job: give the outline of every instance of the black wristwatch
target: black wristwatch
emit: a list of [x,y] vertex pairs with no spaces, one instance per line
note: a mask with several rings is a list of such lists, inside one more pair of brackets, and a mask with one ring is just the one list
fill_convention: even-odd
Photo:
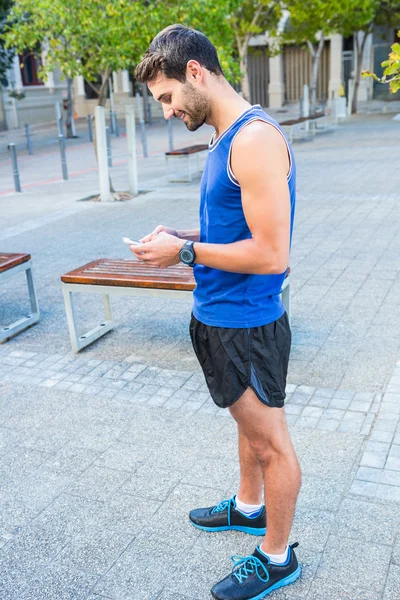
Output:
[[195,252],[193,246],[195,242],[193,241],[186,241],[184,245],[182,247],[179,253],[179,257],[181,261],[182,262],[187,265],[191,267],[195,267],[195,259],[196,257]]

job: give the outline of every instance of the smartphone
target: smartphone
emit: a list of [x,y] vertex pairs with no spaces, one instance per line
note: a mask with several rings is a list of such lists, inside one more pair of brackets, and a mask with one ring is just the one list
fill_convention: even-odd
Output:
[[129,239],[131,238],[123,237],[123,242],[130,245],[141,245],[141,243],[140,241],[136,241]]

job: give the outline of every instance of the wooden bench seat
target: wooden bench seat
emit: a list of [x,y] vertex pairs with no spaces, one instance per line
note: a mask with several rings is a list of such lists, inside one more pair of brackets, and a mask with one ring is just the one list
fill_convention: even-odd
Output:
[[195,169],[197,172],[201,171],[201,167],[199,159],[200,154],[207,151],[209,147],[208,144],[196,144],[194,145],[171,151],[165,153],[167,170],[168,181],[173,182],[188,182],[192,181],[193,167],[193,161],[191,157],[195,157]]
[[[195,285],[192,268],[182,264],[163,269],[152,267],[133,259],[98,259],[68,273],[61,277],[68,326],[72,348],[77,352],[102,336],[113,328],[113,324],[110,300],[110,295],[147,296],[181,298],[191,298]],[[77,335],[72,294],[77,292],[101,294],[103,298],[105,318],[97,327],[82,335]],[[282,297],[286,310],[290,316],[290,279],[287,275],[282,291]]]
[[27,280],[30,301],[31,313],[8,325],[0,326],[0,343],[3,342],[38,322],[40,318],[38,303],[32,269],[32,262],[30,254],[22,253],[0,253],[0,283],[7,280],[21,272],[25,272]]
[[[289,141],[292,143],[295,137],[299,138],[302,137],[308,137],[314,135],[319,130],[326,130],[328,126],[327,123],[327,116],[322,112],[318,112],[307,117],[300,117],[296,119],[290,119],[279,123],[283,130],[289,131],[288,132]],[[324,128],[318,127],[317,120],[319,123],[323,119],[325,122]]]

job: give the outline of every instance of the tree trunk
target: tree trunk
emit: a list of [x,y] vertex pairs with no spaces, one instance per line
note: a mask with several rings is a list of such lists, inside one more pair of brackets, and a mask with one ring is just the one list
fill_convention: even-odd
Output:
[[67,76],[67,118],[66,122],[67,132],[67,138],[72,138],[73,136],[72,126],[73,112],[72,89],[72,85],[73,81],[71,77]]
[[369,29],[364,34],[362,41],[360,46],[357,32],[354,36],[356,49],[356,62],[354,76],[354,86],[352,102],[351,110],[351,114],[356,114],[357,110],[358,93],[359,89],[361,74],[361,67],[363,56],[366,40],[369,34]]
[[[111,72],[108,67],[106,71],[102,76],[102,84],[99,91],[98,102],[98,106],[102,106],[104,109],[107,99],[108,83]],[[96,140],[96,128],[94,125],[93,130],[93,138],[94,150],[97,163],[98,161],[97,149]],[[111,176],[109,176],[111,197],[111,200],[120,198],[114,198],[112,194],[116,194],[112,184]],[[93,114],[93,124],[95,120],[95,116]]]
[[310,93],[311,97],[310,102],[310,113],[311,115],[315,114],[316,109],[317,97],[317,85],[318,79],[319,65],[320,59],[324,45],[325,38],[322,33],[318,45],[317,49],[316,51],[312,43],[308,41],[308,45],[312,58],[312,73],[310,85]]
[[248,48],[243,46],[240,55],[240,63],[241,79],[241,83],[243,98],[249,102],[251,102],[250,93],[249,81],[248,72]]

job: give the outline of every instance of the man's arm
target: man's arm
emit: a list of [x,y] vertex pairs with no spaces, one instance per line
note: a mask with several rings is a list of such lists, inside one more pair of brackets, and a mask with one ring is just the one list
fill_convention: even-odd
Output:
[[198,229],[194,229],[192,230],[177,230],[177,234],[180,239],[185,240],[191,240],[195,242],[198,242],[200,237],[200,230]]
[[256,121],[245,127],[237,136],[232,147],[231,167],[241,187],[242,205],[247,223],[252,235],[251,239],[229,244],[212,244],[196,243],[194,247],[196,254],[196,263],[226,271],[254,274],[271,274],[284,272],[288,266],[289,256],[290,224],[290,198],[287,177],[289,169],[289,159],[286,144],[282,136],[275,128],[260,121]]
[[[255,121],[247,126],[237,135],[232,148],[231,164],[233,172],[241,187],[242,205],[246,221],[252,235],[251,239],[225,244],[195,243],[196,263],[224,271],[251,274],[281,274],[288,268],[290,236],[290,197],[287,176],[289,169],[289,158],[286,144],[281,134],[273,127],[260,121]],[[140,247],[132,246],[131,250],[139,259],[153,266],[165,267],[179,263],[179,251],[183,244],[183,239],[194,239],[193,235],[197,230],[179,232],[183,238],[176,237],[165,230],[155,235],[148,236],[147,243]]]

